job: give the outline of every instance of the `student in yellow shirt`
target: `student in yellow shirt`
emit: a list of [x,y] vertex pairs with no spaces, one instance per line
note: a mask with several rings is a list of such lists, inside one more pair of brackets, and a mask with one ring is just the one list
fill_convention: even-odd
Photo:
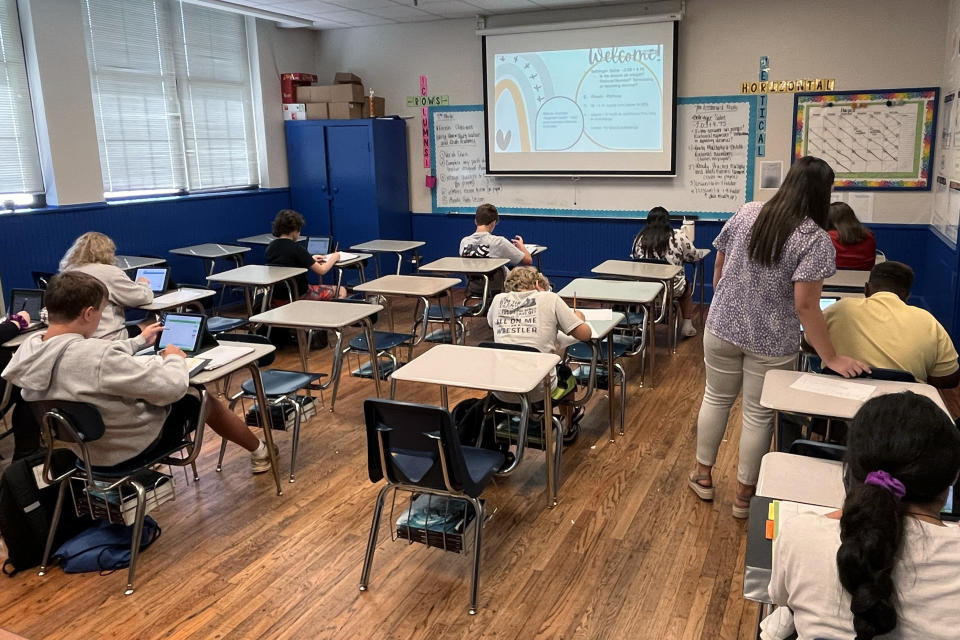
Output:
[[844,298],[827,308],[824,313],[831,340],[838,353],[844,353],[875,367],[897,369],[909,372],[918,380],[939,388],[954,388],[960,383],[960,370],[957,353],[948,333],[928,311],[907,304],[914,278],[913,270],[907,265],[893,260],[875,266],[865,287],[865,298]]

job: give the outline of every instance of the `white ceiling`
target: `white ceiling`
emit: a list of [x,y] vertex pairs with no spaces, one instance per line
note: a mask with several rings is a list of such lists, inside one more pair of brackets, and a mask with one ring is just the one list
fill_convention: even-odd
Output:
[[231,4],[240,5],[313,21],[313,27],[319,29],[330,29],[442,20],[493,14],[587,7],[609,4],[623,4],[625,0],[417,0],[416,7],[413,0],[230,0]]

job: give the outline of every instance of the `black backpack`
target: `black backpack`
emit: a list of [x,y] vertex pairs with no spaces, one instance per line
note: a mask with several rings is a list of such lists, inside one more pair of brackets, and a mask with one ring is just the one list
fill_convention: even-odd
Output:
[[[12,462],[0,477],[0,533],[7,548],[8,556],[2,567],[3,573],[9,576],[41,564],[58,492],[57,484],[38,488],[37,480],[41,476],[45,452],[41,451]],[[77,516],[68,494],[65,498],[54,541],[53,549],[92,525],[93,521],[88,517]],[[63,473],[75,464],[77,458],[71,451],[60,449],[53,452],[52,464],[56,474]]]
[[475,447],[480,446],[481,434],[483,430],[484,414],[484,398],[469,398],[458,403],[451,412],[451,417],[462,445]]

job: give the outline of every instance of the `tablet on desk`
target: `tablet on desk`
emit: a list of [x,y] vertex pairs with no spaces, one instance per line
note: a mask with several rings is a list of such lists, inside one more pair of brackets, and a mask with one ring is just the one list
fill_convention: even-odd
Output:
[[41,310],[43,307],[44,291],[39,289],[11,289],[11,299],[8,311],[11,316],[25,310],[30,316],[30,323],[28,329],[36,328],[42,324],[40,320]]
[[819,303],[821,311],[826,310],[830,306],[837,302],[841,298],[837,297],[831,297],[825,296],[821,297]]
[[135,281],[142,278],[147,280],[152,291],[156,295],[164,293],[168,287],[169,281],[169,268],[165,267],[147,267],[136,269]]
[[167,345],[175,345],[189,355],[196,355],[199,351],[204,331],[206,318],[203,314],[171,313],[164,314],[163,321],[163,329],[157,340],[155,350],[162,351]]

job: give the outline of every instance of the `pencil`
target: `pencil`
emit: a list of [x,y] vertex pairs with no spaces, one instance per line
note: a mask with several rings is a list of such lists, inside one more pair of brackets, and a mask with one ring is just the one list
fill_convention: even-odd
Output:
[[576,311],[577,306],[576,293],[577,292],[574,292],[573,297],[573,310]]

